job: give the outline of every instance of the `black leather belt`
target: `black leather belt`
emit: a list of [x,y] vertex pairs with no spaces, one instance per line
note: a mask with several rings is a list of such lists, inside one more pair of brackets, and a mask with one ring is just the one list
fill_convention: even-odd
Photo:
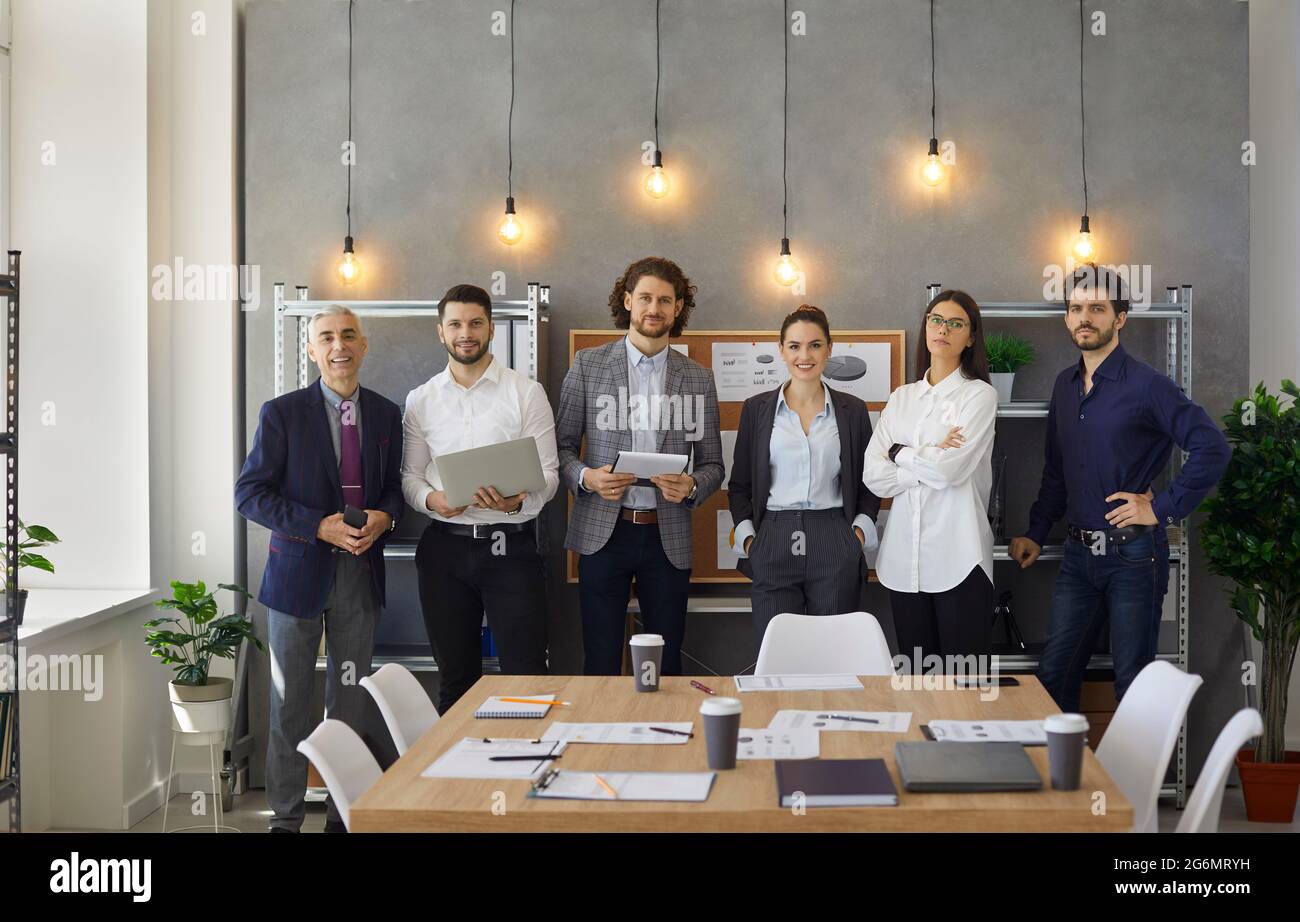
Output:
[[447,533],[479,539],[490,539],[499,533],[511,534],[531,531],[535,520],[531,520],[521,523],[477,523],[472,525],[449,523],[434,519],[431,523]]
[[1135,524],[1119,528],[1095,530],[1080,529],[1074,526],[1068,526],[1067,531],[1069,538],[1088,544],[1094,543],[1097,535],[1104,535],[1107,544],[1124,544],[1134,540],[1154,530],[1157,526],[1144,524]]

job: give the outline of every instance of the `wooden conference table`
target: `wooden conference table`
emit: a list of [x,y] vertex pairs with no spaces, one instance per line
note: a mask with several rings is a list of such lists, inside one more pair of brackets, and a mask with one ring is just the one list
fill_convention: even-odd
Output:
[[[1042,791],[921,795],[903,790],[893,758],[895,741],[925,739],[918,727],[932,719],[1037,719],[1059,711],[1035,676],[1018,676],[1021,686],[999,688],[997,700],[983,701],[979,690],[894,690],[889,677],[862,677],[864,690],[825,692],[758,692],[736,695],[743,703],[742,727],[763,728],[780,708],[913,712],[907,733],[822,731],[821,758],[884,758],[899,794],[898,807],[810,808],[800,815],[778,805],[772,761],[739,761],[737,769],[718,772],[707,802],[673,803],[528,799],[528,780],[423,779],[420,773],[457,740],[469,736],[537,738],[552,720],[571,722],[694,721],[695,737],[684,745],[629,745],[569,744],[562,759],[562,769],[596,771],[706,771],[704,731],[697,709],[706,695],[689,685],[690,677],[665,677],[658,693],[636,694],[631,677],[485,676],[351,807],[350,824],[353,832],[427,831],[432,832],[684,832],[919,831],[1117,832],[1132,829],[1133,809],[1090,751],[1085,748],[1081,790],[1066,793],[1049,788],[1045,747],[1025,749],[1045,780]],[[544,719],[474,719],[474,710],[490,695],[518,696],[553,692],[574,706],[555,709]],[[709,676],[698,679],[721,696],[735,694],[733,679]],[[1094,809],[1094,792],[1104,793],[1104,811]]]

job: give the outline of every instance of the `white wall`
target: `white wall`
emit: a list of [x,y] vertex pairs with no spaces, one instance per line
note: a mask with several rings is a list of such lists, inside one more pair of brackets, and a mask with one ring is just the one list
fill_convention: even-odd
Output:
[[[1259,161],[1250,171],[1250,382],[1264,381],[1275,392],[1283,377],[1300,382],[1300,278],[1296,272],[1300,243],[1300,15],[1294,0],[1249,0],[1250,84],[1249,140],[1255,142]],[[1300,669],[1293,672],[1289,701],[1287,731],[1290,748],[1300,748]]]
[[147,297],[146,8],[143,1],[17,0],[13,3],[11,244],[22,252],[20,515],[50,527],[64,540],[53,555],[57,576],[23,572],[28,585],[129,588],[149,585],[149,526]]

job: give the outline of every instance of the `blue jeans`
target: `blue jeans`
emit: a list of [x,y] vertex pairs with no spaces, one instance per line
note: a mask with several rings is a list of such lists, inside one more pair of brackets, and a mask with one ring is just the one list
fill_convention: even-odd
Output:
[[1066,540],[1064,559],[1055,586],[1048,636],[1036,674],[1063,712],[1078,711],[1084,673],[1103,625],[1109,616],[1111,649],[1114,663],[1116,700],[1120,700],[1137,674],[1155,658],[1163,602],[1169,580],[1169,550],[1166,532],[1160,527],[1125,544],[1108,543],[1105,554],[1093,554],[1090,546],[1073,539]]

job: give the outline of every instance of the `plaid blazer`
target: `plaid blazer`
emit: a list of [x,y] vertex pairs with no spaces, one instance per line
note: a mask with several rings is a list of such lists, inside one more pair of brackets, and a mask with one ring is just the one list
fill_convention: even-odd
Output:
[[[556,433],[561,477],[575,496],[564,547],[582,554],[593,554],[606,544],[621,513],[621,502],[608,500],[582,489],[578,481],[583,467],[597,468],[614,462],[620,450],[632,450],[632,434],[628,425],[629,371],[624,338],[619,338],[607,344],[578,351],[563,383],[557,412]],[[725,471],[722,459],[718,404],[712,372],[674,349],[668,350],[664,382],[665,409],[657,436],[658,452],[689,455],[690,471],[698,486],[695,500],[672,504],[657,492],[657,513],[661,539],[667,558],[680,570],[692,566],[691,512],[720,487]]]

